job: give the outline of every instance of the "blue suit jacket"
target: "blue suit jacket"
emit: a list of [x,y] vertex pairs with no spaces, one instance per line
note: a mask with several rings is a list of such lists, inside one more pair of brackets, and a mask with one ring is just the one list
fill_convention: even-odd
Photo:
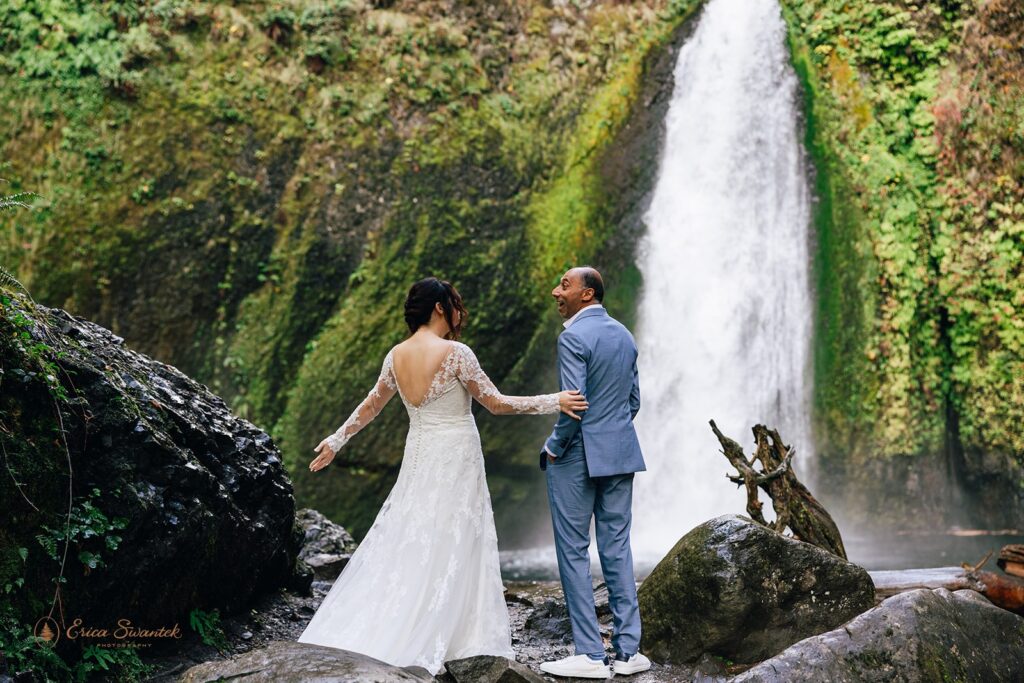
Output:
[[[590,404],[580,420],[561,414],[544,446],[559,457],[582,441],[590,477],[615,475],[647,470],[632,421],[640,407],[639,381],[636,361],[638,353],[633,337],[627,328],[610,316],[603,307],[592,306],[582,309],[572,324],[560,334],[558,342],[559,389],[579,389]],[[546,470],[548,454],[542,450],[540,457],[540,468]]]

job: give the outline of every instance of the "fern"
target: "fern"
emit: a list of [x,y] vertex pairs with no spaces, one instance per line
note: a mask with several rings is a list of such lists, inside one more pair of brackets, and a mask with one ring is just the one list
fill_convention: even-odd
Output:
[[17,280],[13,274],[8,271],[5,267],[0,266],[0,288],[7,288],[16,287],[25,293],[31,300],[31,295],[21,282]]
[[32,208],[31,205],[23,201],[23,198],[31,196],[42,196],[32,192],[20,192],[12,195],[0,195],[0,209],[12,208],[18,206],[25,208]]
[[[32,209],[31,205],[22,200],[30,196],[41,197],[37,193],[26,191],[8,195],[0,195],[0,210],[18,207]],[[4,289],[17,288],[24,292],[35,305],[35,302],[27,288],[4,266],[0,264],[0,289]],[[0,179],[9,182],[5,179]]]
[[216,648],[222,652],[229,646],[226,635],[220,623],[219,609],[215,609],[211,612],[206,612],[198,608],[194,608],[189,615],[190,626],[200,637],[203,643]]

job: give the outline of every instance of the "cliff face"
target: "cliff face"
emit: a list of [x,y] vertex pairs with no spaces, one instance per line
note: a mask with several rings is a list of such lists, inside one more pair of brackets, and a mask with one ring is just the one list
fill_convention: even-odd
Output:
[[[279,445],[301,501],[345,522],[360,537],[396,476],[407,419],[397,401],[347,447],[335,468],[311,478],[305,467],[317,442],[341,423],[373,383],[386,350],[404,336],[400,305],[410,282],[430,273],[455,281],[471,309],[466,337],[493,378],[506,393],[547,392],[558,321],[547,297],[555,277],[569,264],[590,261],[607,272],[611,312],[629,324],[640,280],[631,260],[644,195],[654,170],[673,57],[698,0],[648,0],[639,3],[394,1],[253,2],[236,7],[201,1],[104,5],[25,0],[0,6],[0,78],[11,106],[2,108],[4,193],[30,189],[45,195],[38,211],[1,214],[0,261],[15,270],[37,298],[108,326],[139,349],[206,383],[240,415],[265,428]],[[828,484],[849,508],[875,509],[878,493],[890,518],[963,523],[949,501],[963,487],[979,524],[1022,524],[1024,365],[1024,110],[1021,6],[1013,0],[946,0],[936,3],[854,0],[781,0],[806,98],[807,142],[816,166],[816,435]],[[549,424],[540,418],[479,416],[496,510],[543,508],[534,454]],[[501,529],[503,539],[514,540],[519,524]]]
[[[567,264],[591,261],[609,271],[609,308],[627,318],[638,279],[629,266],[637,203],[656,159],[658,93],[666,87],[664,55],[698,0],[636,3],[500,2],[326,2],[248,3],[240,7],[185,1],[148,6],[66,7],[31,1],[0,9],[3,86],[18,104],[0,112],[6,138],[2,177],[45,196],[39,212],[6,215],[0,257],[40,299],[112,328],[136,347],[205,382],[241,415],[268,429],[283,452],[301,500],[348,524],[358,536],[369,526],[397,471],[407,419],[397,400],[338,457],[343,466],[312,478],[305,467],[318,440],[338,426],[371,386],[386,350],[404,337],[400,307],[410,282],[431,273],[454,281],[472,312],[466,335],[494,380],[508,393],[549,391],[539,376],[549,367],[558,327],[547,293]],[[531,490],[536,448],[547,425],[537,419],[481,417],[496,507],[521,503]],[[611,149],[643,152],[634,159]]]
[[[1020,266],[1024,257],[1024,8],[1014,0],[922,2],[783,1],[793,53],[807,93],[808,143],[816,161],[819,313],[815,362],[818,441],[832,487],[854,507],[869,509],[880,497],[887,502],[880,515],[913,524],[910,514],[925,509],[919,523],[1019,524],[1024,438],[1020,415],[1024,390],[1024,272]],[[969,518],[960,517],[957,502],[958,483],[964,487]]]

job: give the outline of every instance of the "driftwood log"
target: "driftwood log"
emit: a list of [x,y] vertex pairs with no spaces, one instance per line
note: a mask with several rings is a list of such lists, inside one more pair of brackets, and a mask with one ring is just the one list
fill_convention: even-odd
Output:
[[994,572],[981,570],[982,561],[978,566],[946,567],[920,569],[876,571],[869,572],[875,585],[876,602],[896,594],[920,588],[932,589],[941,587],[951,591],[969,589],[980,593],[995,605],[1012,612],[1024,615],[1024,580]]
[[984,585],[961,567],[949,566],[945,567],[868,571],[875,586],[875,597],[877,602],[897,594],[923,588],[927,589],[944,588],[951,591],[967,589],[983,592]]
[[[992,603],[1007,610],[1024,615],[1024,580],[1011,575],[1005,575],[989,571],[981,571],[983,567],[991,557],[991,551],[983,559],[973,566],[967,563],[962,563],[964,574],[973,584],[972,588],[983,594]],[[1020,548],[1020,546],[1005,546],[1000,555],[1000,561],[1004,556],[1008,548]]]
[[1000,555],[997,561],[998,566],[1008,574],[1020,577],[1024,577],[1024,545],[1018,544],[1005,545],[1001,550]]
[[[752,519],[781,533],[788,525],[795,538],[815,545],[845,559],[847,555],[837,526],[827,511],[798,479],[792,465],[795,448],[785,445],[777,431],[760,424],[752,427],[757,450],[749,462],[738,442],[722,434],[712,419],[710,424],[723,449],[723,454],[738,471],[738,476],[729,475],[729,479],[738,485],[745,486],[747,495],[747,510]],[[771,526],[764,519],[758,493],[760,487],[771,497],[776,517],[775,523]],[[753,468],[758,462],[761,466],[761,472]]]
[[1024,616],[1024,580],[1018,578],[989,571],[976,571],[968,574],[969,578],[975,580],[981,584],[980,592],[995,605]]

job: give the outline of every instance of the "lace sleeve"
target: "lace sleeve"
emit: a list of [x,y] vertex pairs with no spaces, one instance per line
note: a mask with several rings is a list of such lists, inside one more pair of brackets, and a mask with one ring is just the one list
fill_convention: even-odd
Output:
[[376,384],[343,424],[331,435],[324,440],[336,455],[349,439],[377,416],[397,391],[397,386],[392,367],[392,353],[390,350],[384,360],[382,368]]
[[559,412],[559,393],[530,396],[508,396],[502,394],[483,371],[474,353],[468,346],[460,343],[452,353],[457,354],[455,367],[456,375],[472,396],[493,414],[550,414]]

